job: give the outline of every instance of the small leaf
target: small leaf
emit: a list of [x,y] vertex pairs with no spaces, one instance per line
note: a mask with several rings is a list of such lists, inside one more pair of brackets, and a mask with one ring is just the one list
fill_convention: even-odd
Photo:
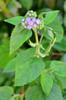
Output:
[[13,89],[11,87],[7,86],[3,86],[1,87],[0,88],[0,100],[10,100],[10,99],[13,94]]
[[57,16],[59,12],[60,11],[48,11],[50,12],[46,12],[45,20],[44,21],[45,25],[47,25],[53,22]]
[[57,61],[52,61],[50,65],[51,69],[53,70],[55,74],[62,77],[66,77],[66,63],[65,62]]
[[4,21],[13,25],[17,25],[20,24],[23,17],[21,16],[15,16],[17,17],[13,17],[5,20]]
[[17,50],[18,50],[20,46],[22,46],[24,42],[25,42],[30,38],[32,34],[31,30],[29,30],[23,29],[21,25],[17,25],[14,29],[11,36],[10,41],[10,52],[11,54]]
[[56,84],[55,83],[50,94],[49,95],[48,97],[47,95],[45,100],[63,100],[62,92],[61,91],[60,87]]
[[41,75],[41,85],[43,90],[46,95],[50,95],[49,94],[51,91],[53,84],[53,78],[51,74],[43,72]]
[[49,27],[53,29],[53,31],[55,34],[56,38],[56,42],[60,42],[63,38],[63,32],[64,34],[63,28],[60,21],[58,17],[56,17],[54,21],[47,25],[49,26]]
[[35,86],[28,88],[28,90],[26,92],[25,96],[25,100],[45,100],[44,97],[44,95],[40,87],[35,85]]

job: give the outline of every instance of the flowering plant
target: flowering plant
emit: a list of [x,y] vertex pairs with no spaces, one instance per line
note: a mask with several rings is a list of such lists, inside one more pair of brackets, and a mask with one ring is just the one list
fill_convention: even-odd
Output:
[[[19,100],[24,100],[22,99],[29,100],[58,100],[58,97],[60,97],[60,100],[63,100],[62,92],[61,91],[61,87],[59,87],[63,84],[61,83],[60,78],[65,77],[66,77],[66,63],[56,60],[50,60],[53,58],[49,58],[49,55],[52,55],[52,53],[51,51],[57,46],[54,46],[58,43],[60,43],[63,37],[63,29],[61,24],[58,18],[59,11],[56,11],[42,12],[39,14],[31,10],[32,11],[28,11],[24,17],[23,16],[19,16],[4,20],[7,22],[11,24],[15,25],[15,27],[13,31],[12,32],[10,39],[10,56],[14,55],[14,56],[9,62],[6,66],[4,70],[5,73],[14,73],[14,88],[17,87],[19,88],[19,91],[15,90],[18,92],[16,94],[15,92],[11,99],[12,100],[16,99]],[[53,93],[55,90],[55,95],[53,95]],[[59,82],[59,80],[61,84],[60,86]],[[60,31],[59,29],[60,27]]]

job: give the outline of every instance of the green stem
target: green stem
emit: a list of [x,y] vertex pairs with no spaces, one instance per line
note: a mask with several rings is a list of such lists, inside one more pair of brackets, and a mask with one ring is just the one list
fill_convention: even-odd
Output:
[[35,37],[36,43],[36,56],[39,57],[40,48],[39,43],[38,34],[36,30],[34,30]]
[[56,41],[56,38],[54,38],[53,41],[51,41],[49,46],[46,50],[45,54],[42,54],[40,51],[40,56],[43,57],[49,56],[48,55],[51,49],[54,45]]
[[36,47],[36,43],[33,43],[30,39],[29,41],[29,45],[32,47]]

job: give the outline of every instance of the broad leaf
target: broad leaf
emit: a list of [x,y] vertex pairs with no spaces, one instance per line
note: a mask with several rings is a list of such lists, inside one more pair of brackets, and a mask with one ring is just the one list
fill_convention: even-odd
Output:
[[34,53],[32,49],[30,49],[25,51],[19,55],[17,60],[16,63],[16,67],[15,80],[15,86],[22,86],[31,82],[37,78],[37,76],[38,78],[44,68],[45,66],[45,65],[42,59],[38,58],[35,57],[35,51]]
[[49,97],[48,95],[45,100],[63,100],[63,98],[62,93],[60,88],[56,83],[53,87],[53,88],[50,94],[49,93]]
[[13,89],[11,87],[7,86],[3,86],[1,87],[0,88],[0,100],[10,100],[12,95],[13,95]]
[[16,66],[16,70],[15,77],[15,85],[18,86],[22,86],[31,82],[37,78],[37,76],[38,78],[45,66],[44,62],[40,59],[38,58],[32,58],[31,60],[30,58],[28,62],[27,60],[24,64],[24,62],[20,63],[16,63],[16,65],[17,67],[18,65],[18,69]]
[[50,65],[51,68],[55,74],[62,77],[66,77],[66,63],[65,62],[57,61],[52,61]]
[[44,21],[45,25],[47,25],[54,21],[58,14],[58,11],[48,11],[50,12],[46,12],[45,20]]
[[22,62],[26,62],[24,61],[28,60],[35,55],[35,49],[31,48],[26,50],[22,50],[17,54],[16,58],[15,56],[12,60],[10,60],[4,69],[4,72],[15,72],[16,64],[18,60],[19,62],[22,58]]
[[28,90],[26,92],[25,96],[25,100],[45,100],[44,97],[44,95],[40,87],[35,85],[35,86],[28,88]]
[[4,21],[13,25],[17,25],[20,24],[23,17],[21,16],[15,16],[17,17],[13,17],[5,20]]
[[10,53],[12,53],[19,49],[20,45],[21,47],[25,41],[26,41],[31,37],[32,33],[30,30],[23,29],[21,25],[17,25],[14,29],[11,36],[10,41]]
[[47,73],[43,72],[41,75],[41,80],[40,78],[41,82],[41,85],[43,90],[46,95],[50,95],[49,94],[51,91],[53,84],[53,79],[52,75],[46,72]]

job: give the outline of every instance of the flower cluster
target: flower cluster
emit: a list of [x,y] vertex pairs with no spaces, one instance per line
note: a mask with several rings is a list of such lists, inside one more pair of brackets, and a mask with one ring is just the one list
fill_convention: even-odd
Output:
[[22,20],[22,25],[26,28],[30,30],[34,28],[38,28],[40,26],[41,22],[39,18],[31,17],[27,17],[27,18]]
[[35,28],[38,29],[42,26],[42,22],[40,18],[37,18],[37,16],[36,12],[30,11],[28,12],[27,13],[24,19],[22,19],[22,23],[23,27],[30,30]]

